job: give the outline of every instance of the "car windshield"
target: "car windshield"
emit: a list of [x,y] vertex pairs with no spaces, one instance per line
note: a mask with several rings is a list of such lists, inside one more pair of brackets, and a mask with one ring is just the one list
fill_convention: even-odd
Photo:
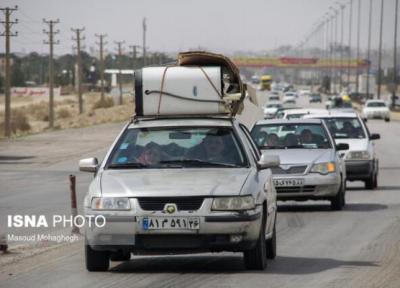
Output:
[[324,127],[320,124],[297,124],[274,124],[256,125],[253,129],[251,135],[260,149],[328,149],[332,147],[328,136]]
[[361,139],[366,137],[364,131],[358,118],[328,118],[324,119],[333,138],[338,139],[345,139],[349,138],[354,139]]
[[367,103],[367,107],[386,107],[385,103],[383,102],[369,102],[371,103]]
[[235,136],[231,128],[223,127],[159,127],[157,128],[134,128],[128,129],[120,139],[113,151],[107,164],[108,169],[152,168],[172,168],[195,167],[243,167],[247,166],[247,161],[239,142]]

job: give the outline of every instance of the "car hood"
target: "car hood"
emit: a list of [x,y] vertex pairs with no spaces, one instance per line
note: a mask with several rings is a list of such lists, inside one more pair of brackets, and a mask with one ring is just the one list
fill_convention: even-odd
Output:
[[244,184],[250,172],[250,168],[195,168],[191,169],[143,169],[121,170],[106,170],[101,173],[101,188],[103,196],[120,196],[129,197],[152,196],[201,196],[224,195],[239,195]]
[[284,165],[293,164],[307,164],[325,162],[333,161],[334,157],[333,158],[334,149],[279,149],[275,150],[263,150],[262,152],[268,155],[277,155],[280,159],[280,163]]
[[335,141],[337,144],[344,143],[349,145],[349,150],[347,151],[358,151],[367,150],[368,148],[368,139],[366,138],[362,138],[364,139],[335,139]]

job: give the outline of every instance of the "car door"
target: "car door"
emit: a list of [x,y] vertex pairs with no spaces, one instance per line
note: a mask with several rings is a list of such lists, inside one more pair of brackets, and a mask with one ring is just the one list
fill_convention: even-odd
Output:
[[[266,197],[267,207],[267,213],[266,230],[267,234],[271,233],[275,222],[277,208],[276,199],[276,192],[272,180],[272,174],[270,169],[259,170],[257,169],[258,178],[262,184],[262,188],[264,192]],[[247,128],[241,123],[239,126],[244,136],[245,140],[249,147],[253,158],[256,164],[258,162],[261,156],[261,152],[260,151],[254,142]]]

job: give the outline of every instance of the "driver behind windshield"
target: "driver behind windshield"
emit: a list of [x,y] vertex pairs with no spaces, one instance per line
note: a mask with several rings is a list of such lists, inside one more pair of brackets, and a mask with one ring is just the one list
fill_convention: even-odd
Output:
[[144,150],[142,153],[138,158],[138,162],[144,165],[155,165],[159,163],[161,159],[161,151],[159,145],[153,142],[151,142],[146,145]]
[[191,149],[188,153],[188,158],[211,162],[217,162],[222,163],[231,162],[227,156],[225,149],[225,144],[221,136],[209,134],[203,139],[201,143]]
[[316,144],[318,147],[322,145],[324,141],[321,135],[316,135],[312,133],[309,129],[304,129],[300,134],[300,140],[302,144]]

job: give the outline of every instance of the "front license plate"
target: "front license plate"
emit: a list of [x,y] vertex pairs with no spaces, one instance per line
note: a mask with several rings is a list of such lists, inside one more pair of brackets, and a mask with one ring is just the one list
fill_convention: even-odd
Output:
[[200,221],[199,217],[143,217],[142,220],[142,226],[144,230],[198,230],[200,227]]
[[275,187],[284,187],[299,186],[303,186],[304,184],[304,179],[273,179]]

